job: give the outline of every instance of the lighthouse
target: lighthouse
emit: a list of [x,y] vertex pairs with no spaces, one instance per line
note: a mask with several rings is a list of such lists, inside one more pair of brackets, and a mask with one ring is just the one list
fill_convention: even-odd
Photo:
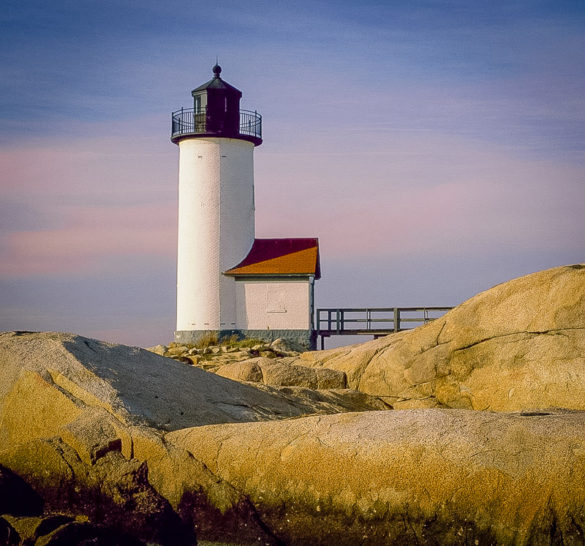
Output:
[[177,317],[175,341],[193,343],[210,332],[223,336],[234,334],[270,340],[278,336],[293,339],[311,347],[314,279],[320,277],[317,239],[255,239],[254,164],[254,149],[262,143],[262,118],[259,113],[240,109],[241,91],[222,79],[220,65],[213,66],[213,78],[192,91],[193,107],[173,111],[171,139],[179,148],[177,299]]

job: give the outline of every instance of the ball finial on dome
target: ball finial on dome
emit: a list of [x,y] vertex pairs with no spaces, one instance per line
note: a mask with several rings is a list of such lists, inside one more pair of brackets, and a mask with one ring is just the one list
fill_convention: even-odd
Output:
[[212,70],[216,78],[219,78],[222,70],[220,66],[216,63]]

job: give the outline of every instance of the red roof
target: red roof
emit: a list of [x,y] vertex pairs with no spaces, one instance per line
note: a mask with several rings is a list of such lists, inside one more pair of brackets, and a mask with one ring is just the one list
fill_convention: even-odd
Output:
[[249,275],[271,276],[286,275],[314,275],[317,280],[321,277],[320,268],[318,238],[288,238],[286,239],[255,239],[252,247],[245,259],[234,267],[225,272],[226,275],[242,276]]

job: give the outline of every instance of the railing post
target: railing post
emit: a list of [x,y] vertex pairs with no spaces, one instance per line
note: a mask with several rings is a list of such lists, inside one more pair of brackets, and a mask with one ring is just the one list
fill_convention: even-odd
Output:
[[340,311],[338,308],[336,311],[336,331],[338,335],[340,332]]
[[400,309],[395,307],[394,310],[394,332],[399,332],[400,330]]

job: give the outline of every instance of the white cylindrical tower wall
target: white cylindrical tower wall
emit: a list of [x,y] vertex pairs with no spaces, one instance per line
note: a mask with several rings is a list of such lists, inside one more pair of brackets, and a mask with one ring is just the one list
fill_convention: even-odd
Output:
[[234,279],[221,274],[245,258],[253,243],[255,234],[253,160],[254,144],[245,140],[229,138],[196,137],[182,139],[179,143],[179,210],[178,233],[177,308],[177,331],[231,330],[236,328],[236,296]]

